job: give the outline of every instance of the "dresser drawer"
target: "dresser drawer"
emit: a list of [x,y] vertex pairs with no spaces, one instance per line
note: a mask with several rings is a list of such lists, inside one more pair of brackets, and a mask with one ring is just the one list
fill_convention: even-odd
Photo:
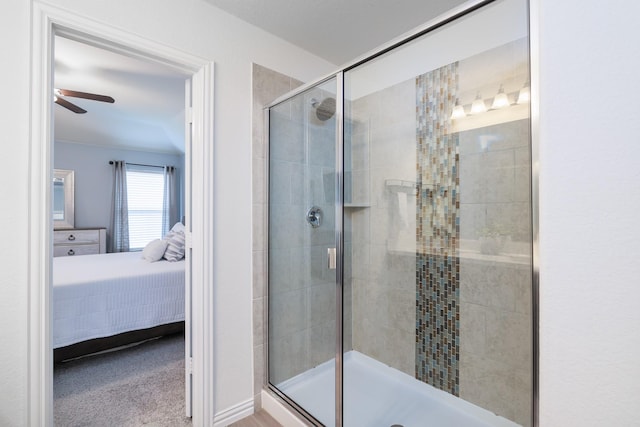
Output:
[[77,244],[100,243],[100,230],[95,229],[93,230],[58,230],[54,231],[54,245],[63,244]]
[[54,257],[63,256],[83,255],[105,253],[106,251],[106,230],[103,228],[86,228],[82,229],[74,229],[54,230],[54,246],[53,251]]
[[100,246],[96,243],[97,244],[69,245],[54,245],[54,257],[69,256],[87,255],[92,254],[96,254],[100,253]]

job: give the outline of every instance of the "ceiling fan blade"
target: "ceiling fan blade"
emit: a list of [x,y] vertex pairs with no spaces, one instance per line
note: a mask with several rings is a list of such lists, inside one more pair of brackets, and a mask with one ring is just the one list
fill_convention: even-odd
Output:
[[110,103],[114,103],[116,101],[112,97],[108,96],[89,93],[77,91],[68,90],[64,89],[58,89],[59,93],[65,96],[75,97],[104,102]]
[[68,109],[73,112],[79,114],[83,114],[87,111],[78,106],[58,96],[59,97],[56,97],[54,102]]

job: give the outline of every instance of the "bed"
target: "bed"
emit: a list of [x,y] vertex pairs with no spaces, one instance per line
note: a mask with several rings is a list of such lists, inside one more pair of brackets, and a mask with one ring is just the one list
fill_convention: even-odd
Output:
[[165,260],[150,262],[143,259],[140,252],[126,252],[103,254],[53,258],[53,338],[54,358],[56,362],[159,336],[184,331],[185,283],[185,260],[170,262]]

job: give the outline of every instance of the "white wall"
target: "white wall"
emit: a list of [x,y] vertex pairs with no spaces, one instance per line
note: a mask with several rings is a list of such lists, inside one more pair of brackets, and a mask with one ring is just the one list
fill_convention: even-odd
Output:
[[[260,30],[223,13],[201,0],[148,0],[132,2],[126,0],[89,2],[78,0],[55,0],[51,3],[89,17],[216,62],[215,103],[215,257],[211,261],[215,270],[215,343],[216,413],[253,398],[252,378],[251,219],[251,63],[256,62],[306,81],[330,71],[334,66]],[[0,192],[1,218],[7,243],[0,250],[0,322],[3,326],[3,345],[0,351],[0,425],[26,425],[28,409],[27,345],[28,307],[27,281],[29,276],[27,261],[28,210],[30,54],[30,2],[19,0],[3,1],[0,17],[0,49],[9,59],[0,70],[0,89],[12,102],[1,103],[3,167],[0,173],[5,184]]]
[[540,374],[541,426],[640,426],[640,227],[640,122],[638,115],[640,88],[638,73],[640,62],[636,47],[640,45],[637,17],[640,13],[640,3],[620,0],[599,4],[577,0],[538,0],[541,9],[540,30],[540,242],[541,264],[540,330],[541,344]]
[[8,5],[4,3],[0,15],[0,51],[12,59],[10,68],[4,61],[0,71],[0,88],[13,102],[0,104],[0,123],[2,130],[1,144],[3,163],[0,175],[3,183],[0,193],[0,222],[3,226],[5,239],[12,244],[0,246],[0,322],[2,326],[0,354],[0,425],[22,426],[27,424],[28,392],[27,386],[28,300],[27,280],[29,273],[27,262],[28,209],[29,101],[29,58],[30,52],[29,3],[18,0],[12,0]]

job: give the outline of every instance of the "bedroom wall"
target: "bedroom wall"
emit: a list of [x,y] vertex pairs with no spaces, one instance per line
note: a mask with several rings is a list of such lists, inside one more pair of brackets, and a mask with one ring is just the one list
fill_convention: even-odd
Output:
[[[335,66],[295,46],[224,13],[202,0],[145,0],[133,2],[123,0],[87,2],[83,0],[54,0],[49,3],[181,50],[215,61],[215,96],[214,253],[211,263],[215,272],[214,313],[215,335],[214,339],[216,396],[214,406],[218,415],[252,402],[253,390],[252,361],[252,226],[251,85],[252,61],[304,81],[309,81],[332,70]],[[12,242],[0,248],[0,324],[10,326],[2,331],[3,344],[0,351],[0,425],[29,425],[29,399],[42,391],[28,389],[29,377],[28,323],[29,315],[27,282],[30,275],[28,260],[29,211],[30,125],[30,53],[32,1],[7,0],[0,7],[0,46],[4,55],[11,55],[11,66],[0,67],[0,87],[12,102],[0,103],[4,165],[0,174],[5,184],[0,192],[2,225],[6,228],[4,237]],[[38,414],[38,408],[33,408],[31,413]]]
[[[179,188],[182,189],[184,180],[184,155],[179,155],[108,148],[85,144],[56,141],[54,145],[54,168],[75,170],[75,224],[76,228],[87,227],[105,227],[109,233],[112,187],[112,166],[107,163],[111,160],[123,160],[127,162],[162,166],[169,165],[177,167],[179,174]],[[180,197],[182,201],[182,193]]]

